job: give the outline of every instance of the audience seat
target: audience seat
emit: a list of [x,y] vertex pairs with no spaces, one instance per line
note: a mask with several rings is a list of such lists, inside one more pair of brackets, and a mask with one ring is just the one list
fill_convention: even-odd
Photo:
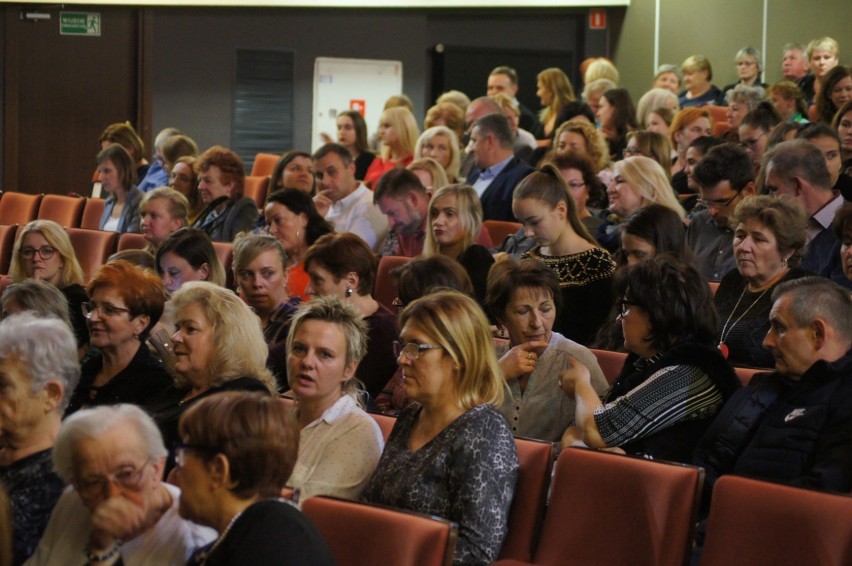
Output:
[[596,357],[601,369],[609,384],[612,385],[620,374],[624,365],[627,355],[626,353],[595,349],[590,350]]
[[757,564],[842,565],[852,564],[852,496],[808,490],[733,476],[723,476],[715,484],[701,566],[749,566]]
[[711,114],[713,123],[713,135],[716,136],[716,127],[720,124],[724,124],[724,130],[720,133],[724,133],[728,129],[727,124],[727,106],[719,106],[710,104],[701,107],[702,110],[707,110]]
[[37,218],[39,208],[43,195],[39,194],[38,195],[22,193],[11,191],[4,191],[0,200],[0,225],[12,225],[17,224],[24,225]]
[[111,254],[115,251],[118,238],[118,232],[93,230],[78,228],[66,228],[67,232],[78,260],[84,273],[84,278],[87,283],[91,279],[98,268],[105,263]]
[[709,281],[708,284],[710,288],[711,292],[711,293],[714,297],[719,287],[720,283],[716,281]]
[[741,383],[744,387],[748,385],[754,375],[758,373],[769,372],[773,371],[773,368],[760,368],[740,367],[734,366],[735,372]]
[[494,246],[500,247],[508,236],[514,234],[522,227],[521,223],[505,221],[489,220],[485,220],[483,224],[490,236]]
[[[563,450],[557,461],[550,500],[533,563],[537,565],[602,565],[629,564],[633,566],[683,566],[691,549],[693,529],[703,478],[703,469],[696,467],[577,448]],[[506,560],[495,564],[523,564],[518,561]]]
[[9,272],[12,256],[14,244],[17,232],[18,225],[0,225],[0,274],[5,275]]
[[128,232],[120,235],[117,246],[117,251],[134,250],[140,250],[145,249],[149,241],[141,234]]
[[213,246],[220,261],[224,268],[226,276],[226,286],[230,289],[235,289],[235,281],[232,269],[233,257],[233,244],[228,242],[213,242]]
[[535,546],[545,511],[553,463],[555,456],[555,445],[551,442],[522,438],[514,438],[519,460],[519,474],[508,522],[508,531],[499,558],[531,561],[535,551]]
[[40,204],[37,216],[38,220],[51,220],[64,227],[79,227],[82,217],[85,202],[85,198],[67,196],[61,195],[49,194],[44,196]]
[[262,210],[266,204],[267,192],[269,180],[269,175],[265,176],[247,176],[244,180],[244,196],[251,198],[254,200],[258,208]]
[[368,565],[397,566],[447,566],[451,564],[457,536],[456,524],[441,518],[379,506],[320,496],[310,498],[302,502],[302,510],[314,524],[327,542],[338,566],[363,566]]
[[270,176],[273,172],[276,164],[281,157],[281,155],[265,153],[257,153],[251,169],[250,176]]
[[375,413],[368,413],[378,424],[383,436],[383,437],[386,442],[397,420],[397,418],[386,415]]
[[86,200],[81,221],[79,227],[84,229],[95,230],[99,229],[100,218],[103,213],[105,203],[105,199],[91,197]]
[[395,268],[406,263],[410,258],[402,256],[382,256],[379,262],[374,289],[374,298],[381,304],[394,311],[392,303],[398,296],[398,290],[396,278],[390,275],[390,271]]

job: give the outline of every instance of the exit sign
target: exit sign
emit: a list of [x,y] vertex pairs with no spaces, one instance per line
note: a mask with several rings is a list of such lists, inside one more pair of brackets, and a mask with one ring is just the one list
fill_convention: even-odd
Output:
[[60,13],[60,35],[67,35],[90,36],[101,36],[101,13],[67,12],[60,12]]
[[601,30],[606,29],[607,25],[606,20],[606,10],[602,9],[593,9],[589,11],[589,28]]

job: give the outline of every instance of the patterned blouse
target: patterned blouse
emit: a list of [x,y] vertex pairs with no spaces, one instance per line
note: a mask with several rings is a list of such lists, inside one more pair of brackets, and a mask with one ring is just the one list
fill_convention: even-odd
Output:
[[505,420],[491,405],[479,405],[465,412],[425,445],[413,453],[408,447],[409,439],[421,408],[420,404],[412,403],[401,414],[391,434],[377,469],[363,497],[366,501],[439,516],[457,522],[459,531],[453,564],[487,564],[496,560],[507,531],[507,522],[518,473],[518,461],[513,437]]

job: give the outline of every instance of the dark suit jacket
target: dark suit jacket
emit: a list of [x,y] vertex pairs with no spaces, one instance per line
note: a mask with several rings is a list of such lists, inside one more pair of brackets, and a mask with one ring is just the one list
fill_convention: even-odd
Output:
[[[514,156],[506,166],[494,179],[480,198],[483,210],[483,220],[516,221],[512,209],[512,193],[517,184],[533,170],[530,166]],[[481,169],[475,168],[467,178],[467,183],[472,185],[478,179]]]
[[254,200],[247,197],[243,197],[234,203],[230,204],[219,216],[212,220],[208,219],[214,205],[219,204],[215,201],[206,207],[195,221],[192,226],[206,231],[214,242],[232,242],[238,233],[251,230],[254,226],[258,216],[257,206]]

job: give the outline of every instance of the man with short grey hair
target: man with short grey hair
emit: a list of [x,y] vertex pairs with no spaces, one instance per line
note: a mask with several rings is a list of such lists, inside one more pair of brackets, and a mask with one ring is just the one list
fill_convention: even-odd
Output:
[[810,72],[810,67],[806,51],[802,46],[796,43],[788,43],[783,47],[782,72],[784,79],[795,82],[800,88],[808,101],[812,100],[814,96],[814,84],[815,78]]
[[839,242],[831,227],[836,212],[844,203],[843,197],[832,190],[830,174],[823,153],[813,144],[801,139],[795,139],[777,145],[764,155],[762,168],[765,173],[765,189],[769,194],[788,197],[800,203],[809,217],[808,248],[801,264],[801,268],[829,278],[847,287],[852,287],[852,281],[846,278],[840,261]]
[[468,184],[472,185],[480,198],[483,210],[483,220],[515,221],[512,210],[512,194],[516,185],[531,172],[532,168],[514,155],[512,130],[505,116],[501,113],[485,115],[474,122],[471,131],[471,145],[476,167],[467,178]]

